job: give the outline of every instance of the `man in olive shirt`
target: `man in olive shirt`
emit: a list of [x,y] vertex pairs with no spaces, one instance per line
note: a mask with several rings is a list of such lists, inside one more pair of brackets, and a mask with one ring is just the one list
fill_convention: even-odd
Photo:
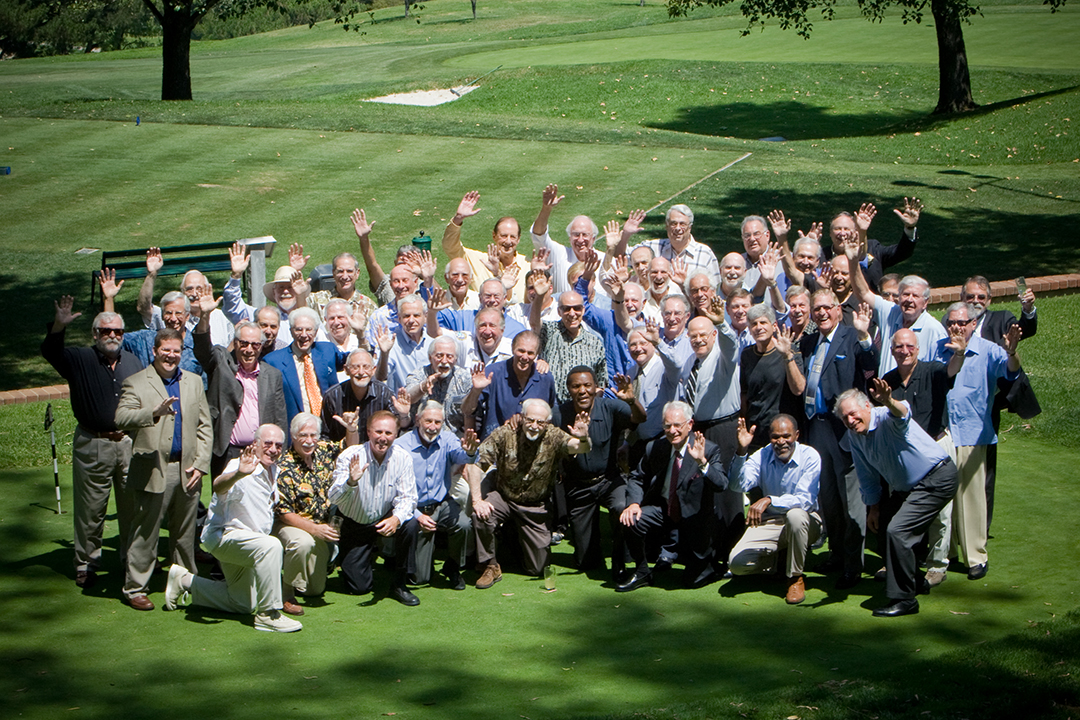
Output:
[[501,579],[501,569],[495,557],[495,533],[499,524],[513,518],[519,526],[527,573],[539,576],[547,565],[551,535],[548,525],[549,501],[561,460],[568,455],[588,452],[591,447],[588,433],[590,420],[588,413],[579,413],[569,435],[551,424],[552,408],[544,400],[530,399],[523,402],[520,422],[503,424],[480,445],[477,465],[467,467],[472,499],[474,523],[477,536],[478,562],[486,567],[475,587],[485,589]]

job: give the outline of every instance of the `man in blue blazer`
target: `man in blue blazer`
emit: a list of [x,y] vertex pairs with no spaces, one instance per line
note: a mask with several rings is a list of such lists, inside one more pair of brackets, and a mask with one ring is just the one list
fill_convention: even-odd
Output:
[[627,549],[636,566],[631,578],[616,587],[616,592],[628,592],[651,584],[651,573],[646,555],[647,538],[668,539],[673,529],[677,531],[681,558],[686,558],[684,584],[690,587],[699,587],[717,579],[713,561],[713,542],[717,520],[714,510],[714,494],[727,488],[728,483],[719,447],[705,439],[700,432],[692,434],[693,411],[685,402],[675,401],[665,405],[663,415],[664,436],[649,443],[637,468],[630,473],[626,488],[627,507],[620,516],[620,522],[629,529],[625,533]]
[[294,340],[290,345],[267,355],[264,362],[280,371],[282,375],[287,417],[285,429],[297,413],[305,410],[317,416],[321,413],[322,395],[338,383],[336,373],[343,369],[349,353],[337,349],[334,344],[327,342],[314,342],[320,321],[318,315],[314,310],[305,307],[293,311],[289,317],[289,328]]
[[811,302],[812,319],[817,323],[818,333],[804,335],[800,345],[807,381],[804,395],[805,433],[807,443],[819,453],[821,460],[819,502],[827,528],[831,568],[843,571],[836,585],[838,589],[850,588],[859,582],[862,573],[866,510],[861,495],[850,452],[841,447],[840,441],[846,430],[840,419],[830,412],[836,397],[852,388],[865,390],[867,378],[874,374],[877,364],[869,329],[871,310],[864,302],[853,318],[853,327],[842,324],[842,308],[832,290],[820,289],[813,294]]

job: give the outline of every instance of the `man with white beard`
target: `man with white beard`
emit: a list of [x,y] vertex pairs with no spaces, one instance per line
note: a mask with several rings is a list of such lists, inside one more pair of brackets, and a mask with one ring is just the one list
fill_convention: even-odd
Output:
[[551,495],[561,462],[565,456],[588,452],[591,448],[589,433],[590,415],[579,412],[569,434],[551,424],[552,412],[550,405],[542,400],[531,398],[522,403],[521,421],[515,426],[509,423],[498,428],[480,445],[477,464],[467,466],[477,541],[478,563],[485,568],[475,587],[485,589],[502,579],[502,572],[495,556],[495,537],[498,526],[512,519],[518,524],[526,571],[533,576],[541,575],[548,563],[551,532],[548,525]]
[[462,401],[472,388],[472,378],[470,372],[457,364],[457,344],[451,337],[441,336],[431,341],[428,348],[429,364],[420,370],[410,374],[407,379],[406,388],[410,402],[414,405],[435,401],[444,406],[446,428],[459,437],[463,429]]
[[42,356],[68,381],[73,413],[77,421],[72,447],[74,543],[76,584],[84,589],[93,586],[100,561],[105,517],[111,488],[116,488],[117,515],[120,528],[120,548],[124,548],[130,509],[125,502],[123,487],[132,453],[132,439],[118,430],[114,420],[121,386],[125,379],[142,369],[138,359],[131,353],[122,349],[124,322],[122,316],[109,312],[100,313],[93,320],[94,347],[90,348],[64,347],[65,328],[82,314],[72,312],[73,300],[72,296],[63,296],[56,304],[55,318],[41,347]]
[[350,379],[329,389],[323,397],[321,413],[323,438],[335,442],[341,441],[346,435],[345,427],[334,420],[334,416],[342,416],[346,412],[358,412],[359,443],[367,442],[367,420],[376,412],[383,410],[394,412],[407,425],[410,405],[406,402],[400,403],[386,384],[374,379],[375,364],[370,352],[360,349],[351,353],[346,361],[345,370]]

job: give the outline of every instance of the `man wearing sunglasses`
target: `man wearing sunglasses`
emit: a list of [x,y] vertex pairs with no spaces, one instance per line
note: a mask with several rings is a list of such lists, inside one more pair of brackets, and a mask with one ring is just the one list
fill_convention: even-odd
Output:
[[125,379],[141,369],[141,362],[131,353],[122,349],[124,322],[122,316],[109,312],[100,313],[92,320],[94,346],[86,348],[65,347],[65,329],[82,314],[73,312],[73,297],[64,295],[56,304],[55,318],[41,347],[41,354],[68,382],[73,413],[77,421],[72,445],[74,550],[76,584],[83,588],[90,588],[96,581],[96,570],[100,563],[104,523],[111,487],[116,489],[121,548],[125,547],[125,536],[129,517],[122,490],[130,461],[132,444],[130,437],[119,431],[114,419],[121,387]]

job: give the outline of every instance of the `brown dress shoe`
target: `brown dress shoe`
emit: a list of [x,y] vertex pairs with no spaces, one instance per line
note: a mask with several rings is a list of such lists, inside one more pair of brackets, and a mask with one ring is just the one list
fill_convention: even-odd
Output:
[[282,612],[289,615],[296,616],[303,616],[305,612],[303,608],[296,603],[291,601],[285,600],[283,604]]
[[786,602],[789,604],[798,604],[804,601],[805,597],[805,589],[804,580],[802,574],[789,579],[789,587],[786,594]]
[[487,564],[482,575],[477,581],[475,585],[476,589],[487,589],[502,579],[501,569],[498,563],[492,561]]
[[135,610],[144,611],[152,611],[155,607],[145,594],[138,594],[126,598],[126,603]]

